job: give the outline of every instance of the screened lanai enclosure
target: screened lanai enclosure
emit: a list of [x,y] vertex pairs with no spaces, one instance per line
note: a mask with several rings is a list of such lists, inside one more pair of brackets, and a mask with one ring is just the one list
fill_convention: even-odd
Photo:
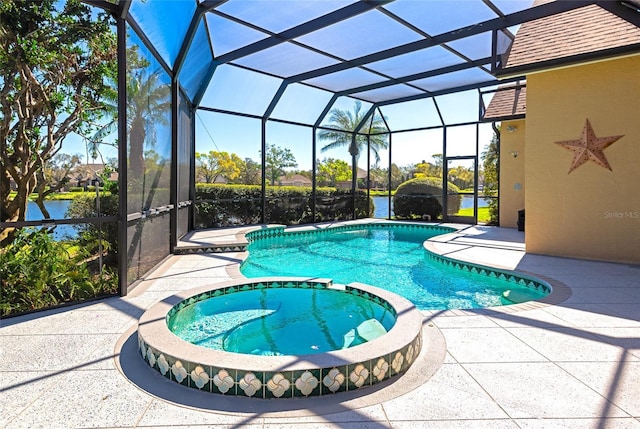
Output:
[[[595,5],[626,19],[633,1],[580,1],[537,2],[517,0],[430,1],[272,0],[86,0],[79,4],[89,10],[84,19],[105,26],[113,41],[114,72],[101,78],[113,91],[103,93],[103,113],[57,142],[61,150],[49,151],[33,169],[47,172],[32,179],[47,186],[29,188],[13,170],[10,131],[4,134],[3,195],[36,194],[22,212],[7,202],[2,212],[3,243],[15,246],[23,229],[46,230],[51,237],[89,250],[82,257],[89,270],[103,275],[108,269],[112,293],[125,294],[150,270],[170,255],[181,237],[196,229],[275,223],[288,225],[371,217],[470,223],[486,222],[480,211],[497,203],[499,121],[519,116],[483,118],[491,97],[504,88],[525,88],[524,72],[586,59],[584,55],[536,62],[514,68],[505,67],[513,39],[522,23]],[[46,205],[46,189],[87,193],[56,213]],[[52,2],[52,15],[65,15],[71,2]],[[96,49],[90,43],[78,42],[77,49]],[[612,54],[607,51],[589,53],[593,59]],[[37,129],[55,131],[54,121]],[[11,79],[4,73],[3,85]]]

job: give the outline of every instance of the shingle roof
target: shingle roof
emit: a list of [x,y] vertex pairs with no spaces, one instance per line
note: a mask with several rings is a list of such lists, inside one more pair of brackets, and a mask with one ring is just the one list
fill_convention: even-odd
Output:
[[509,85],[498,88],[487,108],[483,118],[485,120],[500,120],[512,118],[519,118],[523,117],[526,111],[526,86]]
[[518,31],[504,68],[500,74],[507,74],[510,68],[526,66],[540,62],[558,59],[636,44],[640,43],[640,28],[596,5],[591,5],[556,15],[524,23]]
[[[591,5],[563,13],[524,23],[518,31],[513,44],[509,51],[505,66],[498,74],[508,75],[510,70],[519,69],[518,74],[524,68],[526,73],[527,66],[531,66],[531,70],[549,67],[549,61],[627,46],[640,44],[640,28],[596,5]],[[492,99],[483,116],[483,120],[500,120],[525,117],[526,109],[526,88],[514,85],[500,87]],[[536,0],[535,5],[550,2],[547,0]]]

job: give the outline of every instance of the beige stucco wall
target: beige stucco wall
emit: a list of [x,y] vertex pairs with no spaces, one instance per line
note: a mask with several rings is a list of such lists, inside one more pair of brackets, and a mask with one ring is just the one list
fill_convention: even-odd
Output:
[[[535,74],[527,76],[526,160],[525,171],[526,247],[528,252],[572,257],[623,262],[640,263],[640,55]],[[590,122],[597,137],[625,135],[603,151],[613,171],[608,170],[590,161],[568,174],[574,153],[553,142],[580,138],[587,118]]]
[[500,200],[500,226],[513,228],[517,228],[518,211],[525,208],[525,179],[524,175],[525,155],[525,140],[526,124],[525,120],[516,120],[512,121],[503,121],[501,125],[500,150],[500,186],[499,190]]

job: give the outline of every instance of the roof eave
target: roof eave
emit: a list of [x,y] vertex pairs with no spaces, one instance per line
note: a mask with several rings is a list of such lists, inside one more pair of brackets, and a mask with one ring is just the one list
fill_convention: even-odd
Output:
[[510,78],[553,70],[609,60],[619,58],[640,55],[640,42],[634,44],[611,48],[603,50],[579,54],[532,63],[496,70],[495,75],[499,80]]
[[481,118],[480,122],[486,123],[495,122],[500,122],[510,120],[517,120],[524,119],[526,118],[526,114],[517,114],[513,115],[508,115],[492,117],[485,117]]

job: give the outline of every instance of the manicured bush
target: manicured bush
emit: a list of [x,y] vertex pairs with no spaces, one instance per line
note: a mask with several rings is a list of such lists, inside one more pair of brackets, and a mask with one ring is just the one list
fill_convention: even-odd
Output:
[[[267,186],[266,191],[265,218],[267,223],[275,223],[287,225],[303,224],[322,221],[351,219],[352,207],[352,199],[350,190],[339,190],[332,188],[317,188],[316,193],[316,218],[312,217],[312,189],[307,187],[289,187]],[[196,184],[196,229],[253,224],[261,223],[261,187],[257,185]],[[373,207],[372,202],[368,200],[365,192],[357,190],[356,199],[356,217],[367,217],[372,213]]]
[[[441,218],[443,213],[442,200],[443,191],[442,186],[442,179],[437,177],[427,177],[425,178],[417,178],[409,180],[401,184],[397,189],[393,199],[395,217],[401,219],[412,219],[428,217],[431,221]],[[448,187],[447,205],[449,213],[455,213],[459,210],[461,202],[461,197],[457,194],[460,190],[453,184],[449,182]]]

